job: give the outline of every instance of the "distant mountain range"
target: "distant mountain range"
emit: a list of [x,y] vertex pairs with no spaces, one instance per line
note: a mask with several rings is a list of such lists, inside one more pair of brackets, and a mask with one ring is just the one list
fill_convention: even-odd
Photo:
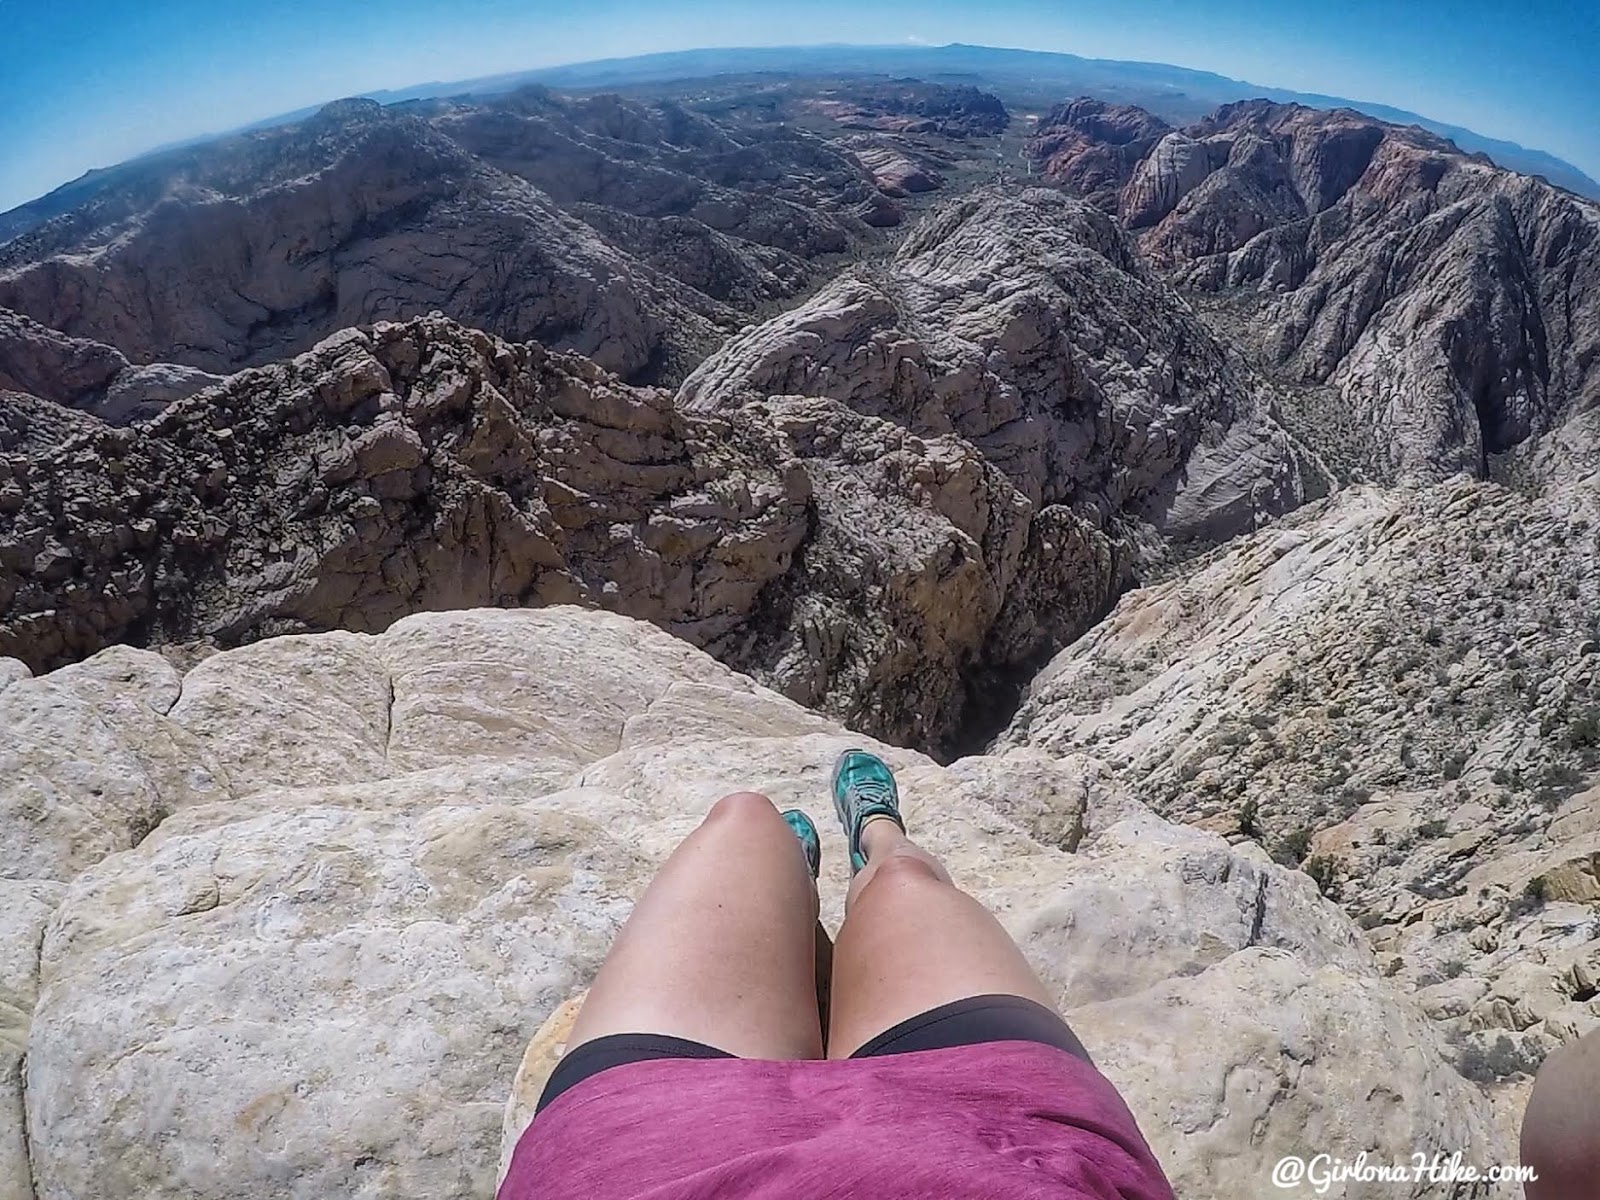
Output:
[[1177,124],[1195,120],[1224,103],[1259,97],[1318,108],[1350,108],[1393,124],[1414,124],[1451,139],[1464,151],[1487,153],[1500,167],[1545,177],[1550,182],[1593,199],[1600,199],[1600,181],[1555,155],[1387,105],[1343,97],[1264,86],[1214,73],[1165,64],[1088,58],[1065,53],[954,44],[942,46],[822,46],[692,50],[586,62],[455,82],[432,83],[367,95],[383,103],[460,94],[490,94],[537,82],[560,88],[615,88],[717,75],[755,73],[916,76],[939,83],[966,83],[996,91],[1008,102],[1023,99],[1047,105],[1082,93],[1136,105]]
[[[954,44],[942,46],[902,45],[880,46],[833,45],[688,50],[600,60],[449,82],[435,82],[363,94],[383,104],[451,96],[503,94],[532,83],[573,90],[620,89],[717,76],[913,76],[935,83],[972,85],[996,92],[1010,105],[1046,107],[1081,94],[1136,105],[1176,125],[1197,120],[1222,104],[1258,97],[1322,108],[1351,108],[1385,121],[1420,127],[1449,138],[1465,152],[1487,154],[1498,166],[1533,175],[1588,198],[1600,200],[1600,183],[1572,164],[1547,152],[1496,139],[1386,105],[1333,96],[1266,87],[1214,73],[1165,64],[1087,58],[1065,53]],[[92,200],[118,167],[90,172],[39,199],[0,215],[0,243],[17,236],[40,223]],[[268,118],[232,132],[273,127],[301,120],[318,110],[316,106]],[[211,141],[221,133],[169,144],[140,157],[145,158]]]

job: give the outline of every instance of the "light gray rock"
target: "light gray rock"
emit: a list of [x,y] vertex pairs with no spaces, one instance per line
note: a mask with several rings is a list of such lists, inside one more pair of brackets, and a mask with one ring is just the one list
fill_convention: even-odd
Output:
[[0,879],[0,1200],[35,1200],[29,1164],[24,1108],[23,1066],[37,992],[40,941],[45,923],[64,892],[64,885],[49,882]]
[[[610,613],[579,615],[567,607],[529,612],[483,612],[467,623],[451,614],[422,614],[400,621],[373,644],[392,676],[393,706],[388,728],[389,766],[397,774],[481,760],[563,764],[572,771],[620,749],[626,728],[649,714],[673,688],[704,688],[719,697],[731,690],[743,695],[755,691],[749,682],[681,641],[658,634],[641,639],[639,623]],[[576,621],[587,631],[581,643],[570,637]]]
[[1600,493],[1582,479],[1533,496],[1469,480],[1399,492],[1357,487],[1122,599],[1106,620],[1041,671],[998,748],[1094,756],[1166,817],[1201,824],[1305,867],[1360,920],[1394,984],[1415,993],[1452,1042],[1461,1073],[1491,1089],[1504,1133],[1514,1134],[1528,1085],[1545,1048],[1581,1033],[1593,992],[1588,963],[1600,944],[1592,917],[1600,880],[1600,656],[1594,621],[1600,565]]
[[[1495,1128],[1483,1098],[1440,1054],[1436,1032],[1414,1007],[1377,978],[1350,975],[1273,949],[1251,948],[1230,956],[1195,979],[1171,979],[1143,993],[1069,1011],[1071,1024],[1096,1052],[1098,1065],[1130,1096],[1139,1097],[1142,1127],[1179,1196],[1223,1200],[1242,1194],[1272,1194],[1272,1170],[1281,1157],[1327,1153],[1351,1163],[1364,1150],[1370,1163],[1412,1165],[1415,1154],[1454,1153],[1482,1167],[1517,1162],[1514,1142]],[[1376,1200],[1396,1196],[1427,1200],[1441,1195],[1441,1182],[1424,1178],[1401,1183],[1357,1181],[1334,1185],[1350,1200]],[[1473,1195],[1499,1194],[1482,1184]]]
[[[720,794],[744,787],[823,813],[831,759],[851,743],[877,747],[898,770],[908,825],[1011,930],[1116,1082],[1187,1194],[1220,1197],[1311,1129],[1390,1157],[1467,1144],[1498,1152],[1486,1104],[1454,1074],[1430,1023],[1383,980],[1354,926],[1302,875],[1253,861],[1215,835],[1168,824],[1119,791],[1097,762],[1018,752],[941,767],[920,754],[872,742],[753,684],[660,630],[619,616],[558,607],[534,611],[483,610],[413,616],[381,634],[283,637],[204,659],[180,684],[154,655],[120,651],[1,691],[100,685],[98,702],[145,754],[164,744],[169,776],[195,760],[226,763],[231,795],[179,807],[149,836],[48,887],[24,923],[35,929],[49,906],[33,1004],[31,935],[8,938],[0,985],[20,998],[6,1028],[26,1032],[26,1144],[38,1200],[331,1195],[483,1197],[492,1189],[522,1046],[559,1003],[583,988],[650,873]],[[55,726],[61,756],[123,767],[128,755],[83,721]],[[840,831],[824,821],[824,920],[837,924],[848,873]],[[369,753],[384,677],[394,684],[387,758]],[[126,713],[184,731],[165,744]],[[0,1104],[0,1155],[19,1144]]]
[[166,716],[179,694],[179,677],[168,663],[155,653],[115,647],[90,660],[38,678],[18,680],[0,691],[0,822],[0,878],[65,881],[104,855],[136,845],[175,808],[222,799],[230,795],[226,773],[204,748]]
[[151,853],[118,856],[76,880],[46,938],[40,1003],[30,1037],[27,1092],[33,1168],[40,1198],[171,1194],[215,1197],[334,1194],[484,1196],[493,1186],[500,1103],[528,1024],[596,966],[641,876],[636,855],[592,823],[539,811],[537,806],[436,808],[412,820],[331,807],[238,820],[208,834],[167,837]]
[[314,638],[284,637],[240,649],[228,657],[212,656],[200,662],[184,678],[182,695],[169,711],[170,719],[199,742],[226,774],[238,795],[270,786],[301,787],[365,781],[386,776],[392,684],[385,665],[372,650],[371,639],[356,634],[336,633]]
[[1182,199],[1197,187],[1217,164],[1212,161],[1214,147],[1178,131],[1174,131],[1165,135],[1135,167],[1120,197],[1119,216],[1128,229],[1137,230],[1154,224],[1168,215]]

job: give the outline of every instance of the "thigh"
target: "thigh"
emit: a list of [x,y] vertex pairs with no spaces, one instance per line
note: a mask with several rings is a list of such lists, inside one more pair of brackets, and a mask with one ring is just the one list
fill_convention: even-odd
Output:
[[836,941],[828,1055],[837,1058],[847,1057],[870,1040],[899,1024],[936,1008],[974,996],[1016,995],[1048,1009],[1053,1001],[1019,949],[991,913],[922,860],[907,856],[884,861],[854,900]]
[[569,1050],[597,1038],[620,1034],[658,1034],[699,1043],[745,1058],[804,1058],[821,1056],[821,1032],[816,997],[816,893],[797,840],[771,802],[753,792],[725,796],[664,864],[616,938],[575,1023]]

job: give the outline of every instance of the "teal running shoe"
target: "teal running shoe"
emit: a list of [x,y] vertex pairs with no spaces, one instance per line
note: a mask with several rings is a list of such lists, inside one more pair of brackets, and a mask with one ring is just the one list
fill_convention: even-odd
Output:
[[818,832],[814,824],[807,814],[798,809],[788,809],[781,814],[801,844],[811,876],[815,881],[818,877],[820,872],[821,846]]
[[860,871],[867,863],[860,846],[860,834],[868,819],[881,816],[891,819],[903,832],[905,827],[899,811],[898,790],[892,771],[879,757],[861,749],[848,749],[840,755],[833,768],[831,789],[836,811],[849,845],[852,873]]

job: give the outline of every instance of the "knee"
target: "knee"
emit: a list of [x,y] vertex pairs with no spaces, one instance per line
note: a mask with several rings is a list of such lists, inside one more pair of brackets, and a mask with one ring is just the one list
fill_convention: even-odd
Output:
[[873,875],[868,882],[868,888],[879,887],[884,891],[911,889],[921,889],[930,884],[942,886],[948,882],[942,870],[921,851],[909,846],[892,850],[884,857],[872,863]]
[[716,801],[706,815],[705,822],[723,824],[729,823],[750,824],[769,823],[778,815],[776,807],[768,797],[760,793],[749,791],[741,791],[728,794]]
[[1525,1111],[1521,1134],[1521,1160],[1536,1169],[1540,1178],[1525,1189],[1530,1200],[1570,1200],[1593,1195],[1593,1179],[1600,1166],[1600,1102],[1593,1099],[1593,1080],[1600,1071],[1600,1033],[1591,1033],[1552,1052],[1539,1070]]

